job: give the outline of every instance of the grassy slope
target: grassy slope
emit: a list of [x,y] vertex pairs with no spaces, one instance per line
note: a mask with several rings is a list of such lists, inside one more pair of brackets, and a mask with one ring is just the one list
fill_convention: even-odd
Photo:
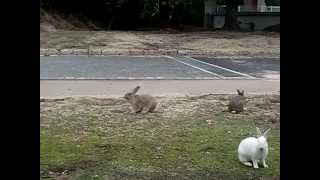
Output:
[[[274,115],[279,113],[279,99],[268,99],[267,101],[260,97],[251,98],[251,102],[247,112],[240,114],[231,114],[222,111],[227,102],[225,97],[215,96],[210,96],[202,98],[192,98],[162,99],[157,113],[148,114],[131,114],[127,103],[119,99],[95,99],[89,98],[69,99],[59,102],[41,102],[41,177],[61,177],[65,176],[74,179],[169,179],[279,179],[280,152],[279,135],[280,131],[278,118]],[[270,146],[270,154],[267,160],[269,168],[256,170],[244,166],[238,162],[236,149],[241,139],[255,134],[254,123],[261,127],[273,127],[269,142]]]

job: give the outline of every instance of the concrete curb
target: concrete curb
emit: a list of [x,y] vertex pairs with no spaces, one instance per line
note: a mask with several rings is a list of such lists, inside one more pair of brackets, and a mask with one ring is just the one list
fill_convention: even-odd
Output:
[[[40,103],[43,102],[53,102],[64,101],[70,99],[83,98],[87,98],[110,99],[108,98],[115,99],[119,99],[123,97],[119,96],[115,96],[101,95],[88,96],[90,95],[83,96],[79,95],[81,96],[69,96],[51,97],[40,97]],[[200,94],[182,95],[177,95],[175,96],[173,95],[169,96],[163,95],[153,96],[156,98],[190,98],[208,96],[223,96],[234,95],[234,93],[204,93]],[[253,93],[247,96],[248,97],[252,97],[259,96],[257,97],[266,96],[280,96],[280,93],[276,92],[272,92],[272,93],[265,94],[259,93]]]
[[93,56],[116,55],[157,55],[180,56],[200,56],[223,57],[235,57],[233,56],[242,57],[261,57],[280,58],[280,52],[257,52],[241,51],[230,53],[225,52],[221,51],[204,51],[182,50],[176,50],[178,49],[168,50],[163,49],[155,50],[118,50],[98,49],[100,48],[92,49],[56,49],[50,48],[52,49],[40,49],[40,56],[48,56],[71,55],[80,55]]
[[54,80],[56,81],[48,80],[40,80],[40,98],[56,98],[69,97],[94,96],[123,97],[129,87],[133,87],[138,84],[143,87],[142,94],[151,94],[155,96],[192,96],[201,95],[209,93],[214,94],[235,94],[235,88],[244,89],[248,95],[259,94],[263,95],[266,94],[280,94],[280,80],[224,80],[219,79],[215,80],[93,80],[89,81],[85,80]]

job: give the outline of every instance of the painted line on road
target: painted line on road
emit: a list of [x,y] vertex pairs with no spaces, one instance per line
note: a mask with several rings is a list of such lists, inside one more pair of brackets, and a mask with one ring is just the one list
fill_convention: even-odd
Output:
[[216,77],[113,77],[109,78],[91,77],[52,77],[54,78],[46,77],[40,77],[40,81],[43,80],[217,80],[220,78]]
[[[72,80],[250,80],[242,77],[226,77],[222,78],[216,77],[120,77],[108,78],[90,77],[52,77],[54,78],[46,77],[40,77],[40,81],[46,81],[63,80],[67,80],[65,81]],[[252,80],[260,80],[258,79],[249,79]],[[266,79],[264,80],[268,80],[270,79]],[[275,79],[271,79],[269,80],[273,80]]]
[[191,67],[202,71],[218,77],[223,79],[224,77],[218,74],[214,73],[210,71],[208,71],[199,67],[195,66],[185,62],[179,60],[173,57],[169,56],[163,56],[168,58],[171,59],[172,59],[176,61]]
[[227,71],[237,74],[244,76],[251,79],[258,79],[255,77],[251,76],[247,74],[246,74],[236,71],[226,68],[212,64],[198,60],[191,57],[185,56],[184,57],[194,61],[208,65],[214,67],[222,69],[226,71]]

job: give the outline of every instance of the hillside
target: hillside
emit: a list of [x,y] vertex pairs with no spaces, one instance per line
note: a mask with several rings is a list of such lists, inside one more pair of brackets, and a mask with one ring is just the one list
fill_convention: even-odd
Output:
[[76,14],[66,15],[60,12],[53,10],[47,11],[41,8],[40,9],[40,31],[43,32],[53,32],[59,29],[62,30],[98,30],[102,28],[100,28],[90,20],[81,14]]

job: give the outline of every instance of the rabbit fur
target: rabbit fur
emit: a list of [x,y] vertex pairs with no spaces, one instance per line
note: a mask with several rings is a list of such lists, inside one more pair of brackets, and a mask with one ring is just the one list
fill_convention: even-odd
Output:
[[256,127],[258,135],[256,139],[256,137],[249,137],[242,140],[239,145],[238,150],[238,157],[241,163],[242,163],[247,166],[252,166],[255,168],[259,168],[258,165],[259,164],[266,168],[269,166],[266,164],[266,159],[269,153],[267,140],[269,132],[270,132],[270,128],[268,129],[262,134],[259,128],[257,126],[257,129]]
[[246,97],[244,95],[244,90],[240,91],[238,88],[237,91],[238,95],[237,96],[232,98],[229,103],[228,105],[228,109],[230,112],[235,111],[237,113],[244,111],[244,107],[246,103]]
[[147,109],[147,112],[154,112],[155,109],[157,105],[156,99],[150,95],[146,94],[138,95],[136,94],[137,92],[140,88],[140,86],[136,86],[132,91],[125,94],[124,98],[131,104],[132,108],[135,113],[139,113],[143,111],[143,109]]

